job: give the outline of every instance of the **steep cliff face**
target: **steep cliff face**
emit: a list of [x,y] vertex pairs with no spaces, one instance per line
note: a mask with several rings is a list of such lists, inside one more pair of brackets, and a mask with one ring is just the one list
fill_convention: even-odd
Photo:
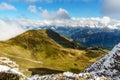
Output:
[[88,72],[93,74],[96,75],[100,76],[103,75],[108,77],[113,80],[120,80],[120,43],[114,47],[111,52],[110,52],[102,58],[96,62],[92,65],[88,67],[88,68],[84,70],[84,72]]

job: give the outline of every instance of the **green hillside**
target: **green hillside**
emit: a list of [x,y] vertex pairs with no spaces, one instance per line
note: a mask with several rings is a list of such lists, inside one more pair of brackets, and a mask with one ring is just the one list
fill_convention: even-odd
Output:
[[88,48],[76,42],[71,39],[67,38],[66,37],[55,32],[51,30],[30,30],[16,37],[6,41],[2,42],[0,42],[0,56],[5,56],[10,58],[20,65],[21,66],[19,66],[22,72],[28,75],[30,71],[26,71],[30,68],[45,68],[58,70],[65,71],[79,72],[102,56],[109,51],[99,47],[93,48]]

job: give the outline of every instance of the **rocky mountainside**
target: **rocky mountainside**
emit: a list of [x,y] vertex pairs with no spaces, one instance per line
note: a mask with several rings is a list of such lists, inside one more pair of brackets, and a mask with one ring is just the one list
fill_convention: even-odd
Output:
[[0,80],[70,80],[68,79],[73,80],[77,80],[75,79],[79,80],[83,79],[81,80],[92,79],[109,80],[107,78],[103,76],[101,77],[95,76],[89,73],[83,73],[75,74],[71,72],[65,72],[58,74],[44,75],[40,75],[36,74],[38,75],[33,75],[29,77],[30,76],[27,77],[20,72],[19,69],[18,64],[16,64],[13,60],[12,62],[9,58],[5,57],[0,57]]
[[100,76],[103,75],[110,78],[110,80],[120,80],[120,43],[114,47],[111,52],[110,52],[102,58],[90,66],[86,69],[85,68],[84,72],[88,72],[92,74]]
[[64,72],[63,74],[59,74],[43,75],[35,75],[31,77],[31,80],[34,79],[39,79],[37,80],[46,79],[44,80],[50,79],[54,80],[58,79],[56,80],[62,80],[60,79],[65,80],[120,80],[120,43],[114,47],[111,51],[99,60],[95,62],[95,63],[91,65],[82,72],[83,73],[76,74],[69,72]]

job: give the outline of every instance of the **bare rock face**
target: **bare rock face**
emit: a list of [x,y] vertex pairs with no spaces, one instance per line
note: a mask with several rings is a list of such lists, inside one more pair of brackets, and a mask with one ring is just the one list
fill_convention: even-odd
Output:
[[112,80],[120,80],[120,43],[114,47],[109,53],[99,60],[93,64],[83,71],[84,72],[88,72],[95,75],[101,76],[102,75],[107,77]]

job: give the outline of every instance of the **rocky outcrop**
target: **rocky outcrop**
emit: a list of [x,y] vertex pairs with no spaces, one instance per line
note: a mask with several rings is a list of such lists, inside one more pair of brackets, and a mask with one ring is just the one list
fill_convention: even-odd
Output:
[[23,75],[19,70],[19,68],[17,64],[13,61],[12,61],[8,58],[4,57],[0,57],[0,80],[28,80],[28,78]]
[[69,72],[65,72],[61,74],[57,74],[45,75],[35,75],[30,77],[30,80],[109,80],[109,79],[103,76],[99,77],[100,76],[95,76],[89,73],[82,73],[76,74]]
[[104,75],[105,76],[112,80],[120,80],[120,43],[114,47],[111,52],[110,52],[102,58],[92,65],[88,67],[88,68],[84,70],[84,72],[88,72],[95,75],[100,76]]

